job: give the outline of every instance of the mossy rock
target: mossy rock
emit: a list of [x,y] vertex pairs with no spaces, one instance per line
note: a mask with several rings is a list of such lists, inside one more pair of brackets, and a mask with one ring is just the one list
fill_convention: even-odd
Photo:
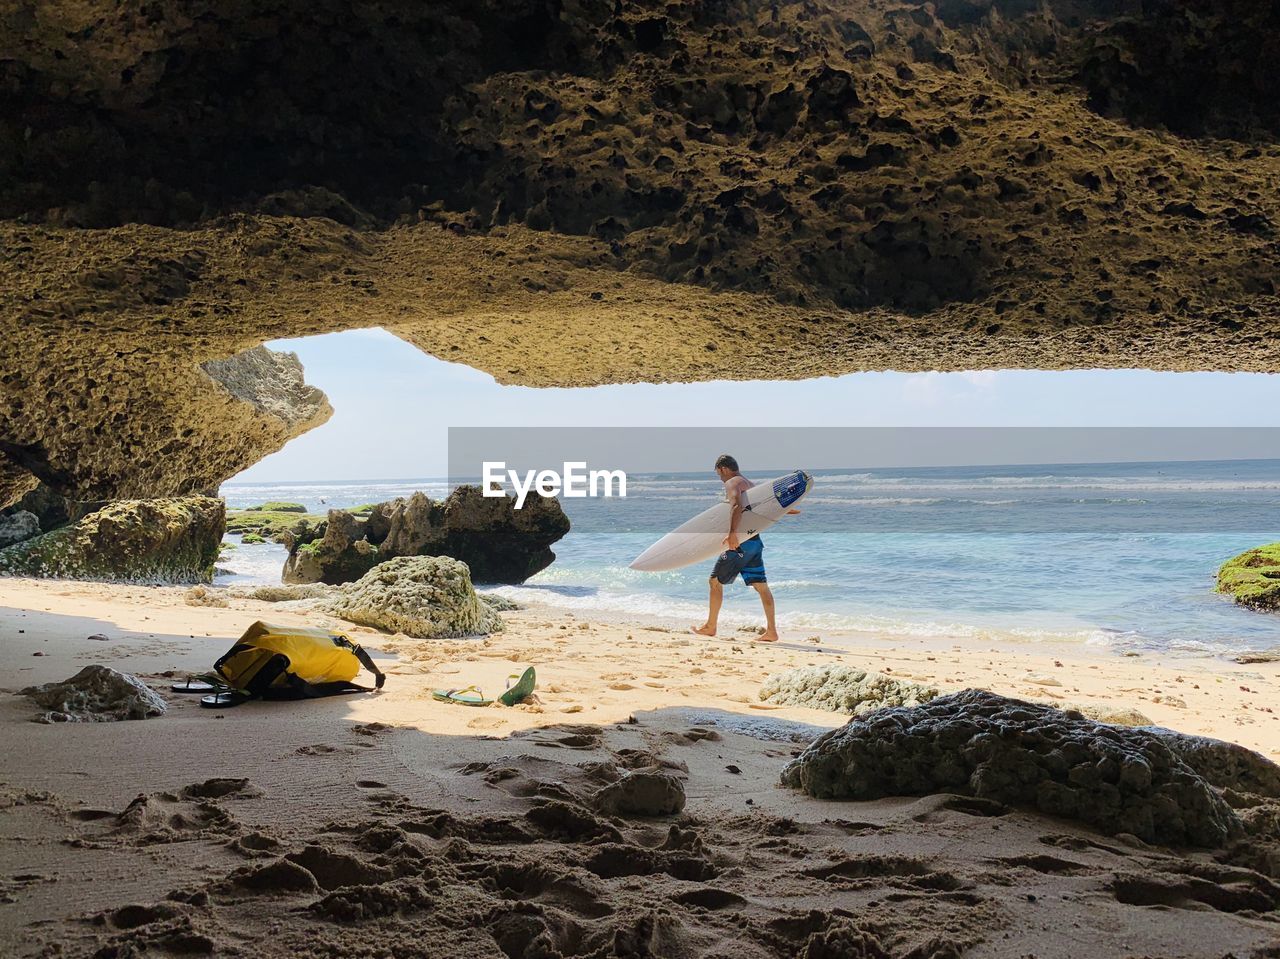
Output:
[[268,539],[276,539],[286,534],[303,538],[328,519],[326,515],[279,511],[249,510],[232,510],[227,512],[227,531],[231,533],[254,533]]
[[171,499],[114,501],[73,523],[0,551],[0,575],[172,584],[211,582],[224,530],[224,506],[221,500],[201,495]]
[[302,504],[290,502],[271,501],[247,509],[251,511],[266,512],[307,513],[307,508]]
[[1274,543],[1249,550],[1234,557],[1222,565],[1217,575],[1217,591],[1233,596],[1236,603],[1254,610],[1273,612],[1280,611],[1280,543]]
[[241,543],[246,544],[262,544],[268,542],[264,537],[257,533],[250,532],[242,535]]
[[356,581],[341,588],[336,597],[328,606],[328,611],[348,621],[418,638],[454,637],[493,633],[505,628],[499,614],[476,595],[466,563],[442,556],[394,557],[376,566]]

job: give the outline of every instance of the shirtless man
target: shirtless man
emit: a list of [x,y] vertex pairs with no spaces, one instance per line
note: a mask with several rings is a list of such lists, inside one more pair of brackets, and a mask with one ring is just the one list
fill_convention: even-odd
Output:
[[[740,575],[744,583],[753,587],[759,595],[766,620],[766,631],[758,637],[758,641],[770,642],[779,641],[775,620],[775,601],[767,582],[763,561],[763,544],[758,534],[740,542],[737,531],[744,510],[743,494],[755,484],[740,473],[736,458],[724,453],[715,462],[715,473],[724,484],[726,498],[732,507],[728,533],[722,542],[728,549],[718,560],[710,576],[709,612],[705,623],[691,629],[694,633],[705,636],[715,636],[719,614],[723,600],[723,586]],[[789,513],[799,513],[793,509]]]

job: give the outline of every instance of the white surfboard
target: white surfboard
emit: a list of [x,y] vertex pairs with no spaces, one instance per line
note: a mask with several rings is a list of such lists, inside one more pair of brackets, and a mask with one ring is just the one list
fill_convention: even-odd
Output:
[[[663,537],[639,555],[630,565],[632,569],[655,572],[676,569],[716,557],[725,550],[722,542],[729,529],[731,507],[727,501],[722,501],[691,519]],[[805,471],[796,471],[769,481],[758,483],[745,492],[745,510],[739,522],[739,539],[745,540],[774,524],[807,495],[814,485],[813,477]]]

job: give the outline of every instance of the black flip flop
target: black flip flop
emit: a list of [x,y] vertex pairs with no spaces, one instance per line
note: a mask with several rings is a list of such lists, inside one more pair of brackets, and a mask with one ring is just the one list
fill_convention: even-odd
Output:
[[213,692],[217,688],[212,684],[193,678],[189,678],[181,683],[172,683],[171,690],[176,693],[190,694],[199,693],[204,694]]
[[207,708],[231,708],[242,704],[250,700],[252,696],[237,690],[227,690],[210,695],[203,696],[200,701],[201,706]]

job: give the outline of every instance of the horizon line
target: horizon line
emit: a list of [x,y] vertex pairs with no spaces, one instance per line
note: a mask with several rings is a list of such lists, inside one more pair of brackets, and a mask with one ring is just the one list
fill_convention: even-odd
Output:
[[[872,466],[850,465],[811,467],[810,472],[841,470],[871,471],[976,468],[996,468],[1077,466],[1152,466],[1165,464],[1212,463],[1280,463],[1280,457],[1230,457],[1226,458],[1210,458],[1127,460],[1076,460],[1045,462],[966,463],[902,466]],[[446,475],[421,475],[401,477],[310,478],[287,480],[263,480],[225,481],[218,487],[245,485],[330,484],[336,483],[399,484],[419,481],[452,482],[460,478]],[[652,469],[643,471],[629,471],[631,475],[641,476],[664,473],[683,475],[700,475],[703,470],[667,469]],[[775,469],[791,469],[779,467],[753,467],[752,473]],[[476,478],[469,475],[465,479]]]

